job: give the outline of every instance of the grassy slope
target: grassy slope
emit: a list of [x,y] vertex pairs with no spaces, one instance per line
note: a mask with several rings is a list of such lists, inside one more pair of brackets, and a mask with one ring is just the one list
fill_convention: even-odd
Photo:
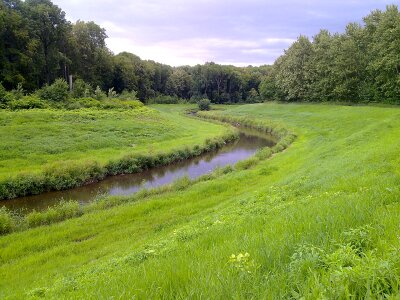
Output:
[[74,161],[83,162],[94,159],[104,164],[113,159],[117,159],[128,154],[148,153],[160,151],[168,152],[180,145],[190,145],[203,142],[206,138],[222,134],[224,129],[218,125],[200,123],[175,113],[158,112],[147,108],[143,108],[129,111],[107,110],[79,110],[71,111],[49,110],[27,110],[12,112],[4,110],[0,112],[0,135],[5,142],[0,143],[0,179],[23,172],[35,172],[42,171],[48,165],[64,161]]
[[[250,170],[235,172],[210,182],[202,182],[184,191],[158,196],[148,201],[122,206],[88,215],[58,224],[0,237],[0,297],[18,298],[28,294],[59,298],[83,297],[106,298],[111,296],[168,297],[224,298],[228,296],[264,298],[295,297],[305,295],[309,298],[326,297],[366,296],[368,291],[398,293],[400,258],[398,252],[400,242],[397,235],[400,228],[399,216],[400,148],[400,110],[396,108],[352,107],[309,105],[281,105],[272,104],[230,107],[224,113],[270,119],[284,123],[300,136],[290,148]],[[241,253],[250,253],[250,258],[230,262],[230,255]]]

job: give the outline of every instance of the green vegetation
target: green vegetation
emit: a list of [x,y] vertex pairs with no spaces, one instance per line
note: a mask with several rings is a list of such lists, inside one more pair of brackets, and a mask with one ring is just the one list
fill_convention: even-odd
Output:
[[82,109],[74,111],[41,109],[14,111],[2,111],[0,115],[0,134],[5,142],[0,145],[0,199],[40,193],[44,191],[70,188],[101,179],[108,175],[138,172],[158,165],[162,165],[197,155],[212,148],[222,146],[225,141],[235,138],[236,134],[232,129],[215,124],[194,120],[184,116],[179,112],[160,112],[144,106],[131,110],[110,110]]
[[[199,113],[198,116],[208,119],[222,121],[226,123],[238,124],[242,127],[252,128],[264,133],[270,134],[276,138],[278,142],[271,148],[267,147],[259,150],[254,157],[238,162],[234,167],[230,166],[223,168],[218,168],[212,172],[199,177],[193,180],[185,176],[176,180],[171,184],[148,190],[144,189],[129,197],[99,197],[87,206],[81,207],[77,201],[62,202],[41,212],[34,211],[24,216],[14,213],[14,216],[8,210],[3,210],[7,230],[0,232],[4,234],[14,231],[20,231],[39,226],[52,224],[89,213],[97,210],[106,209],[129,202],[136,202],[152,196],[168,192],[184,190],[193,184],[200,182],[214,179],[231,172],[235,170],[243,170],[251,168],[262,160],[268,159],[274,154],[284,150],[292,143],[295,138],[294,134],[281,127],[269,122],[261,121],[255,121],[248,118],[238,117],[221,116],[217,114],[205,114]],[[125,171],[134,172],[140,171],[137,166],[141,165],[143,169],[173,162],[180,159],[186,159],[198,155],[204,152],[212,151],[237,138],[235,134],[231,133],[219,138],[207,139],[204,146],[187,147],[182,150],[177,150],[169,155],[148,156],[148,157],[141,156],[134,159],[122,159],[117,164],[118,166],[123,165]],[[72,168],[65,170],[61,170],[58,174],[60,184],[65,185],[67,179],[77,181],[80,175],[86,173],[80,169],[74,174],[69,174]],[[54,178],[45,178],[51,183]],[[23,179],[17,178],[25,183],[23,187],[27,186]],[[159,106],[158,109],[166,110]],[[110,170],[110,165],[105,168]],[[13,186],[14,190],[18,188]]]
[[[106,209],[98,209],[59,223],[0,236],[0,297],[13,299],[42,297],[49,298],[203,298],[294,298],[396,298],[400,292],[400,242],[397,235],[399,231],[400,195],[399,149],[400,111],[396,108],[302,105],[257,104],[253,105],[225,107],[224,111],[203,112],[201,116],[272,129],[275,134],[293,131],[298,137],[289,148],[279,153],[280,145],[273,151],[262,150],[255,161],[250,160],[232,169],[219,172],[218,176],[192,183],[185,178],[173,188],[148,194],[134,202],[134,197],[113,197],[108,200],[120,204]],[[168,113],[179,119],[176,106],[163,106],[161,115]],[[1,229],[11,225],[6,213],[0,212]],[[74,214],[74,203],[65,204],[64,215]],[[205,126],[200,120],[189,119],[196,127]],[[107,208],[105,198],[103,204]]]
[[398,54],[400,50],[400,13],[397,5],[389,5],[385,11],[375,10],[365,17],[362,25],[355,23],[348,24],[344,33],[340,34],[333,34],[323,29],[310,41],[306,36],[300,36],[296,42],[276,61],[269,75],[265,78],[260,86],[261,96],[265,99],[275,99],[284,101],[351,102],[378,102],[400,104],[400,58]]
[[[73,24],[66,20],[65,12],[48,0],[16,0],[0,2],[0,80],[8,91],[14,90],[14,94],[22,94],[43,88],[42,94],[44,98],[61,100],[66,97],[59,93],[54,97],[51,93],[55,90],[46,86],[56,81],[61,86],[60,78],[68,79],[68,75],[73,75],[75,80],[73,98],[88,97],[87,92],[95,88],[97,101],[105,95],[101,90],[120,94],[126,91],[133,92],[142,102],[157,103],[179,103],[207,98],[213,103],[256,103],[274,99],[279,101],[354,102],[378,102],[399,104],[400,48],[400,14],[397,6],[391,4],[385,11],[375,10],[365,17],[362,24],[350,23],[341,34],[322,30],[312,38],[300,36],[272,66],[248,67],[243,68],[216,64],[212,62],[194,66],[173,67],[152,61],[143,60],[131,53],[125,52],[114,55],[107,47],[105,41],[107,37],[106,30],[93,22],[78,21]],[[10,99],[3,97],[0,86],[0,107]]]
[[211,104],[210,100],[206,99],[202,99],[198,102],[198,106],[201,111],[206,111],[210,110],[211,106]]
[[[172,98],[188,100],[206,97],[216,103],[237,102],[250,101],[250,90],[257,90],[263,76],[268,73],[269,66],[243,68],[209,63],[192,67],[173,67],[152,61],[144,60],[131,53],[123,52],[115,55],[107,48],[105,40],[107,37],[106,30],[93,22],[78,21],[74,23],[68,22],[64,11],[49,0],[0,1],[0,80],[7,90],[16,90],[18,85],[30,93],[44,87],[44,97],[60,100],[59,95],[52,97],[52,90],[46,87],[59,78],[67,80],[69,75],[73,75],[75,80],[73,98],[88,97],[84,91],[98,87],[105,92],[112,89],[118,94],[128,91],[135,91],[137,96],[141,101],[146,102],[153,98],[158,99],[152,103],[168,103]],[[167,102],[162,102],[163,95],[171,97]],[[2,102],[0,87],[0,107]],[[104,95],[99,91],[100,98]]]

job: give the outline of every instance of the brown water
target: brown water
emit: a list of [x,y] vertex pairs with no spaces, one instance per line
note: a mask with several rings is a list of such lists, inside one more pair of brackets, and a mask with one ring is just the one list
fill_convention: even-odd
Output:
[[98,197],[104,195],[129,195],[134,193],[143,188],[152,188],[168,184],[184,176],[188,176],[192,179],[211,172],[216,168],[234,164],[251,156],[259,149],[268,146],[272,146],[276,143],[272,136],[263,134],[253,130],[244,129],[240,129],[240,138],[236,141],[227,145],[216,151],[210,152],[194,158],[174,163],[170,165],[155,168],[135,174],[115,176],[109,177],[99,182],[68,190],[44,193],[39,195],[18,198],[10,200],[1,201],[0,205],[5,206],[9,209],[26,213],[33,210],[43,210],[50,206],[57,204],[62,200],[77,200],[83,205],[94,200]]

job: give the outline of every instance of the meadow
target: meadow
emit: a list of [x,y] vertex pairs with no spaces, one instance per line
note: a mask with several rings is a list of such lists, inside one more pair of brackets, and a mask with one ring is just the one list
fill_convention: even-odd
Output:
[[[400,210],[400,139],[400,111],[398,107],[346,106],[271,103],[224,107],[220,110],[200,114],[204,117],[274,129],[278,132],[292,132],[297,139],[284,140],[288,135],[282,134],[283,144],[275,151],[218,176],[148,196],[140,201],[124,202],[114,207],[94,211],[59,223],[0,236],[0,298],[9,299],[34,298],[62,299],[157,298],[177,299],[188,298],[321,299],[398,298],[400,294],[399,214]],[[173,129],[156,142],[164,148],[190,144],[226,132],[227,127],[183,116],[184,106],[154,106],[159,112],[149,113],[162,116]],[[143,142],[143,149],[148,149],[150,143]],[[115,149],[114,155],[122,154]]]
[[[195,155],[188,150],[196,146],[201,150],[206,140],[222,137],[233,133],[231,129],[207,122],[199,122],[185,117],[178,113],[164,112],[145,107],[140,107],[135,109],[82,109],[72,110],[40,109],[9,111],[3,110],[0,114],[0,135],[2,139],[0,146],[0,199],[12,198],[52,190],[59,190],[73,187],[101,179],[109,175],[132,173],[157,165],[184,158],[188,155]],[[179,154],[183,149],[187,152]]]

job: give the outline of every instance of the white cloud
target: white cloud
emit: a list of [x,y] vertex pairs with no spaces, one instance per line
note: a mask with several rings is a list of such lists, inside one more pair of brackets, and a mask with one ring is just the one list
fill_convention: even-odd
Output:
[[69,20],[74,21],[78,20],[93,21],[105,28],[108,35],[107,44],[114,53],[125,51],[131,52],[145,59],[149,59],[173,65],[191,65],[208,61],[238,65],[258,65],[272,62],[302,34],[314,36],[322,27],[335,32],[344,30],[346,24],[351,21],[358,21],[370,11],[377,8],[383,9],[388,1],[380,0],[306,0],[302,1],[296,0],[177,0],[119,0],[52,0],[65,11]]

